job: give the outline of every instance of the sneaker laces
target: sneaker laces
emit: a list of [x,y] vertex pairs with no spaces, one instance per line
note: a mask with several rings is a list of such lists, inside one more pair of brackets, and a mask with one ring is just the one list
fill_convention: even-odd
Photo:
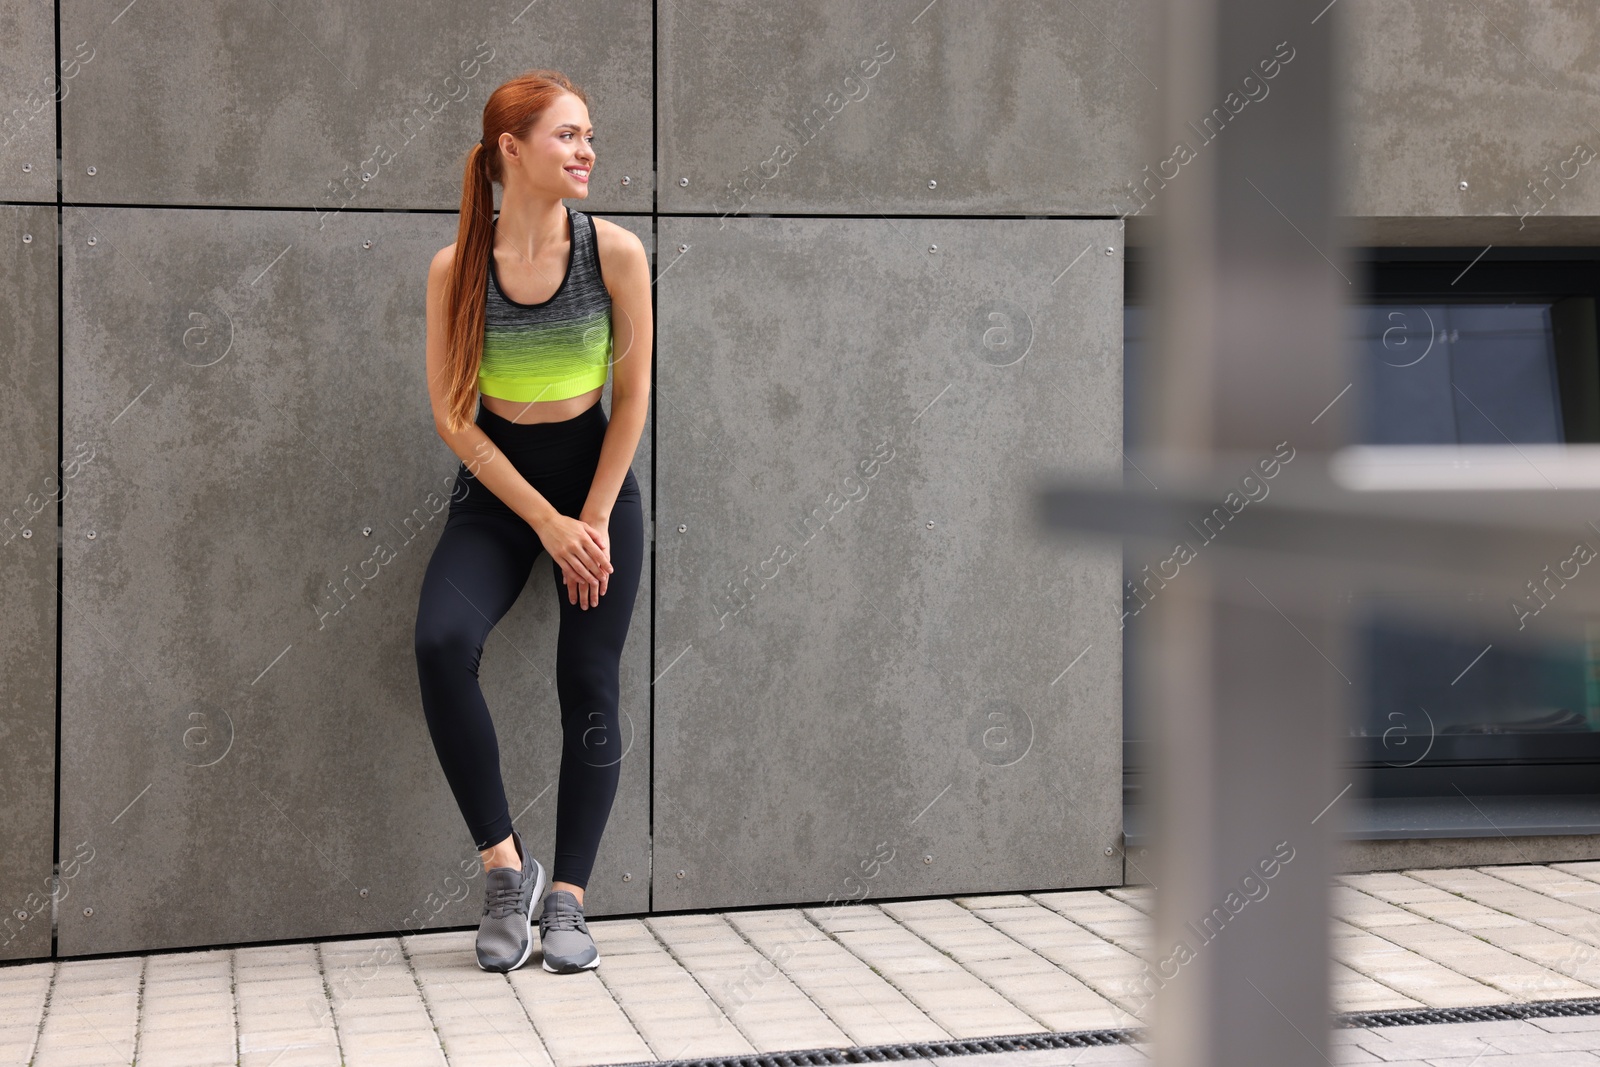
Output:
[[586,931],[582,911],[578,909],[564,908],[558,905],[546,909],[541,918],[541,925],[543,929],[548,931],[559,930]]
[[498,887],[490,886],[486,888],[486,910],[493,918],[502,918],[514,912],[525,912],[522,902],[522,885],[514,884]]

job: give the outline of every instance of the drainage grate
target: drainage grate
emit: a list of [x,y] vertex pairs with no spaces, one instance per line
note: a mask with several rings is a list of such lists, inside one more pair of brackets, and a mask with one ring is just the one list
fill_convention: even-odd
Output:
[[[972,1039],[846,1047],[830,1047],[759,1054],[665,1061],[639,1061],[614,1067],[823,1067],[827,1065],[875,1063],[990,1053],[1130,1044],[1145,1040],[1147,1034],[1140,1028],[1066,1032],[1051,1032]],[[1342,1014],[1333,1019],[1334,1028],[1375,1028],[1446,1023],[1525,1020],[1535,1018],[1600,1015],[1600,999],[1527,1002],[1509,1005],[1455,1008],[1425,1008]]]
[[1143,1031],[1136,1029],[1109,1029],[1093,1031],[1052,1032],[985,1038],[846,1047],[832,1047],[748,1055],[734,1055],[712,1058],[665,1061],[643,1061],[614,1067],[820,1067],[824,1065],[873,1063],[978,1054],[1130,1044],[1143,1038]]
[[1600,1016],[1600,999],[1525,1002],[1521,1004],[1455,1008],[1426,1008],[1345,1014],[1336,1018],[1334,1026],[1344,1028],[1379,1028],[1383,1027],[1468,1022],[1508,1021],[1567,1016]]

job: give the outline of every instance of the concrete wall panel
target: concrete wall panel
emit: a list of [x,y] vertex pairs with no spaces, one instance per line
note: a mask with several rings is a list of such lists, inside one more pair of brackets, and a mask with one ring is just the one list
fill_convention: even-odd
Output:
[[659,5],[661,210],[732,213],[834,212],[852,214],[1110,214],[1146,161],[1141,119],[1157,92],[1151,80],[1155,5],[1142,0],[1009,1],[1003,4],[931,5],[922,0],[877,5],[828,0],[798,5],[750,5],[739,0],[690,0]]
[[[477,855],[436,761],[420,706],[411,640],[421,576],[438,537],[457,460],[433,432],[425,384],[423,303],[429,258],[455,237],[452,215],[346,213],[320,228],[315,213],[70,208],[65,211],[64,442],[93,444],[97,457],[65,504],[61,841],[86,841],[96,851],[59,923],[62,955],[476,923],[482,890]],[[496,717],[508,794],[531,847],[549,857],[561,736],[554,676],[558,592],[541,566],[484,653],[482,683]],[[644,908],[647,898],[648,617],[640,611],[624,658],[624,703],[633,744],[596,874],[590,914]],[[649,448],[634,465],[648,495]]]
[[[1352,215],[1393,218],[1399,228],[1408,217],[1455,220],[1458,233],[1472,228],[1463,217],[1501,217],[1496,232],[1510,239],[1548,216],[1600,216],[1600,125],[1594,117],[1600,105],[1600,18],[1590,0],[1546,0],[1533,4],[1504,0],[1459,5],[1417,0],[1346,0],[1350,51],[1350,133],[1348,210]],[[1597,236],[1591,224],[1586,240]]]
[[530,68],[560,68],[590,96],[591,116],[607,147],[590,192],[597,210],[649,210],[651,162],[651,11],[645,4],[597,4],[560,0],[529,6],[362,2],[331,5],[299,0],[263,5],[240,3],[140,5],[118,14],[87,0],[61,0],[62,42],[88,40],[97,51],[62,104],[64,190],[72,202],[295,207],[326,213],[349,209],[456,209],[467,147],[480,135],[482,107],[496,85]]
[[[0,207],[0,286],[7,295],[0,307],[0,347],[8,356],[0,366],[4,412],[0,420],[0,484],[5,510],[0,526],[0,812],[0,959],[46,956],[51,948],[51,898],[54,852],[57,626],[57,501],[75,489],[82,466],[73,456],[58,469],[57,246],[54,207]],[[70,899],[73,879],[68,878],[60,890]]]
[[658,588],[656,644],[655,910],[1112,884],[1121,882],[1119,556],[1114,548],[1044,542],[1029,512],[1033,479],[1045,471],[1089,470],[1120,478],[1122,237],[1118,221],[699,219],[660,219]]
[[92,50],[69,46],[63,50],[60,78],[55,73],[55,22],[52,6],[24,0],[0,0],[0,39],[6,42],[0,53],[0,156],[0,200],[53,201],[56,195],[56,97],[69,92],[86,56],[92,62]]

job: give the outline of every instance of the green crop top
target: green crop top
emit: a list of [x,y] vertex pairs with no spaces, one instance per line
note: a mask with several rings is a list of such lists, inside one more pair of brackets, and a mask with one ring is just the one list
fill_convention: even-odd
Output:
[[491,250],[485,298],[485,334],[478,379],[482,394],[517,402],[561,400],[577,396],[604,385],[612,355],[611,300],[602,279],[593,221],[588,215],[567,207],[571,247],[566,272],[554,295],[545,302],[531,305],[514,302],[501,291]]

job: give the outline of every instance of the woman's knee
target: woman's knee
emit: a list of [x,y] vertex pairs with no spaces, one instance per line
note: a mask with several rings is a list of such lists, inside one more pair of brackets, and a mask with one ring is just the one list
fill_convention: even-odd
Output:
[[478,663],[482,650],[482,639],[474,627],[462,621],[419,620],[414,633],[414,653],[419,665],[446,667],[463,665],[474,666]]
[[620,685],[620,660],[612,654],[595,654],[595,650],[589,648],[586,655],[563,658],[558,655],[556,678],[558,691],[567,699],[585,706],[608,706],[614,701]]

